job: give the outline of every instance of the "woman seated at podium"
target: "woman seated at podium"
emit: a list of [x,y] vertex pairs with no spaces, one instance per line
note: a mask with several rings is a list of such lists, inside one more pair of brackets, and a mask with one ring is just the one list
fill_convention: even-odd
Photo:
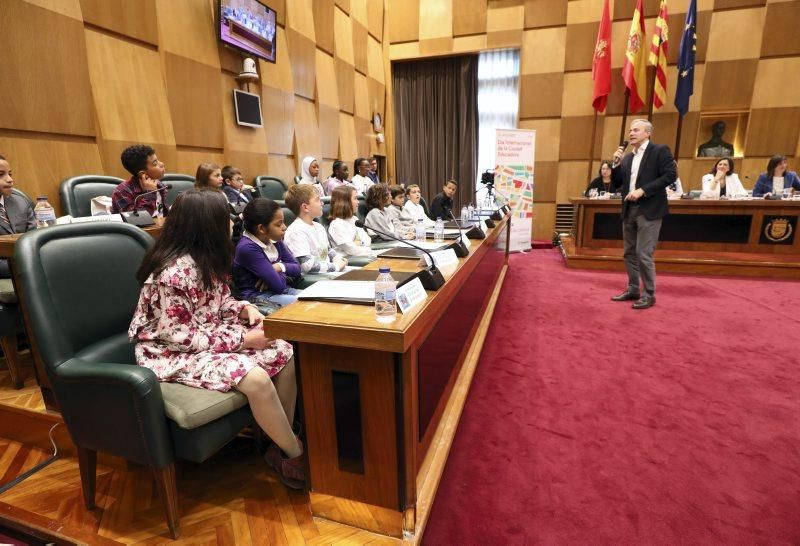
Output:
[[737,175],[734,171],[734,164],[732,158],[726,157],[718,160],[712,170],[702,178],[702,188],[701,199],[719,199],[725,197],[729,198],[746,197],[747,193]]
[[793,188],[794,191],[800,191],[800,179],[795,171],[787,171],[787,161],[785,156],[781,155],[775,155],[768,161],[767,172],[760,175],[753,189],[753,197],[768,197],[772,195],[780,195],[784,189]]
[[589,197],[591,190],[596,189],[598,194],[601,192],[611,193],[615,192],[618,188],[612,188],[613,181],[612,178],[612,163],[609,161],[602,161],[600,167],[598,175],[596,178],[592,180],[584,193],[585,197]]

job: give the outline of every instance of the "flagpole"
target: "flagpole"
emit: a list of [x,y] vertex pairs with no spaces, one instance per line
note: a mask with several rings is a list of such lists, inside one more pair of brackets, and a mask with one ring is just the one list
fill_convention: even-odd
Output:
[[595,141],[598,113],[595,109],[594,114],[593,121],[590,144],[590,150],[588,166],[587,173],[587,181],[592,179],[593,164],[595,147]]
[[657,71],[658,67],[657,68],[657,64],[654,68],[652,78],[650,82],[650,92],[648,114],[648,120],[652,122],[652,118],[654,109],[655,83],[657,75]]
[[624,107],[621,125],[619,142],[621,146],[624,141],[627,119],[628,113],[628,106],[630,95],[630,89],[626,88],[624,99]]
[[682,128],[683,115],[679,114],[676,133],[676,138],[673,155],[676,160],[679,158],[680,147],[680,143]]

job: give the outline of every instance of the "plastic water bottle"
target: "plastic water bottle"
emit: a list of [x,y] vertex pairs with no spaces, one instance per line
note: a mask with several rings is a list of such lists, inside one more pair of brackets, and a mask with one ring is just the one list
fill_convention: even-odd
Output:
[[444,242],[444,223],[441,217],[437,217],[434,228],[434,242]]
[[56,224],[56,218],[54,209],[48,200],[47,196],[39,196],[34,210],[35,219],[37,228],[45,227]]
[[468,221],[473,221],[476,219],[475,214],[475,209],[472,204],[469,204],[468,209]]
[[423,218],[418,218],[415,228],[415,238],[417,242],[424,242],[426,238],[426,229]]
[[378,322],[385,323],[393,322],[396,318],[396,282],[391,275],[389,267],[380,267],[378,276],[375,282],[375,294],[374,298],[375,308],[375,317]]
[[460,220],[462,223],[470,221],[469,214],[469,210],[467,206],[463,206],[461,210]]

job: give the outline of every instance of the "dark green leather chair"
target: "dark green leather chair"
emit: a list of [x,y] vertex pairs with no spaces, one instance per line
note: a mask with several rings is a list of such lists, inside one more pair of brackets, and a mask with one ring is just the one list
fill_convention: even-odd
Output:
[[17,243],[14,257],[33,334],[40,341],[41,356],[70,436],[77,447],[84,500],[88,508],[94,507],[96,454],[100,450],[152,469],[158,482],[172,536],[178,538],[179,528],[174,463],[176,458],[199,462],[208,458],[253,421],[245,396],[237,392],[223,393],[168,383],[159,383],[152,371],[134,364],[134,345],[128,341],[127,331],[140,293],[135,273],[153,240],[147,233],[132,225],[103,222],[48,227],[25,235]]
[[260,197],[264,197],[274,200],[283,200],[288,187],[280,178],[265,175],[261,175],[254,178],[253,185],[256,189]]
[[178,195],[183,192],[194,187],[195,182],[195,178],[189,175],[173,173],[167,173],[161,178],[161,182],[165,184],[172,184],[173,188],[168,191],[166,196],[167,206],[171,207]]
[[287,227],[296,219],[296,215],[289,208],[284,205],[281,209],[284,215],[284,222]]
[[116,186],[123,182],[121,178],[101,175],[84,175],[67,178],[61,182],[59,191],[61,199],[63,213],[76,217],[91,216],[91,199],[98,196],[111,196]]

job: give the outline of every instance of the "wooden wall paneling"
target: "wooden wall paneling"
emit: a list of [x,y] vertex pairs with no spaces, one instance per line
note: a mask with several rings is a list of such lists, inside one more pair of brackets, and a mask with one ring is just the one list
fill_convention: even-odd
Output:
[[335,159],[327,159],[323,158],[323,159],[318,158],[318,162],[320,166],[320,179],[324,181],[325,180],[332,175],[332,166]]
[[534,203],[533,208],[532,239],[551,241],[555,224],[556,210],[556,203],[539,203]]
[[[377,112],[381,113],[385,121],[386,119],[386,87],[381,83],[369,77],[367,80],[369,92],[370,115],[368,119],[371,119],[373,113]],[[389,132],[389,130],[387,126],[384,131]]]
[[510,30],[520,30],[524,27],[525,13],[525,6],[523,0],[489,0],[488,4],[487,19],[487,33]]
[[258,0],[264,3],[276,12],[276,20],[279,26],[286,26],[286,0]]
[[23,2],[0,2],[0,21],[14,21],[3,25],[3,37],[6,44],[0,57],[4,84],[0,86],[0,127],[24,130],[90,136],[95,135],[95,125],[92,107],[93,102],[82,22],[56,12]]
[[259,60],[259,70],[263,85],[289,92],[294,92],[294,82],[292,70],[292,64],[291,53],[288,47],[287,35],[283,28],[278,27],[276,34],[276,48],[277,54],[275,63],[271,63]]
[[356,136],[356,144],[358,157],[368,157],[372,154],[371,141],[374,140],[371,121],[367,119],[356,116],[354,117]]
[[440,38],[437,38],[425,40],[419,42],[419,49],[420,55],[424,57],[435,56],[449,55],[453,53],[453,38],[449,37],[444,37]]
[[767,108],[800,106],[800,86],[787,82],[787,75],[800,75],[800,57],[790,57],[792,58],[768,59],[759,60],[751,106],[753,108]]
[[[699,111],[703,93],[703,89],[705,70],[705,64],[696,64],[695,67],[694,91],[689,103],[689,111]],[[666,112],[677,112],[674,103],[676,87],[677,77],[677,66],[668,66],[667,71],[667,101],[664,107],[659,111]]]
[[680,151],[679,156],[682,158],[694,158],[697,150],[697,133],[700,122],[700,113],[690,111],[684,116],[680,144]]
[[291,57],[291,65],[292,77],[294,85],[294,93],[311,100],[315,100],[315,80],[316,48],[313,42],[302,34],[292,29],[287,29],[287,39]]
[[[739,160],[735,160],[735,168],[745,189],[752,190],[757,180],[761,173],[765,173],[769,161],[769,157],[752,157]],[[790,169],[793,170],[790,164]]]
[[[567,25],[565,35],[564,69],[569,71],[580,70],[591,70],[593,57],[599,24],[597,21],[583,24]],[[615,35],[612,33],[612,42]]]
[[39,195],[47,195],[51,203],[58,211],[62,211],[58,189],[62,180],[70,176],[85,174],[105,174],[97,144],[91,138],[75,139],[41,138],[37,135],[30,134],[26,135],[0,133],[0,151],[8,160],[14,173],[15,186],[33,198]]
[[[622,68],[617,68],[611,70],[611,91],[609,95],[606,110],[606,115],[613,115],[622,114],[624,108],[625,98],[624,94],[625,90],[624,80],[622,78]],[[647,81],[647,88],[645,97],[649,97],[650,90],[652,86],[652,80],[654,67],[648,67],[647,72],[648,76]],[[639,112],[629,112],[629,115],[638,114],[633,117],[646,117],[647,108],[643,107]]]
[[567,3],[566,25],[572,25],[593,22],[599,22],[603,5],[603,0],[569,0]]
[[686,159],[679,159],[678,164],[677,171],[678,177],[681,181],[682,187],[685,193],[695,188],[689,188],[689,184],[692,182],[693,178],[692,171],[693,161]]
[[[593,116],[581,116],[579,117],[566,117],[561,119],[561,131],[559,153],[559,157],[562,161],[567,160],[588,159],[590,152],[591,129]],[[598,118],[598,128],[595,137],[595,150],[600,146],[602,139],[604,119]]]
[[[629,25],[637,3],[637,0],[614,0],[612,8],[612,17],[614,20],[627,19]],[[653,1],[648,2],[644,2],[645,17],[648,18],[657,16],[659,8],[659,2]],[[598,20],[599,20],[602,7],[596,11]],[[648,31],[648,36],[650,35]]]
[[316,53],[317,79],[317,115],[319,126],[320,149],[322,157],[334,157],[338,154],[339,134],[339,108],[338,87],[336,83],[335,63],[334,58],[318,49]]
[[361,73],[366,75],[368,72],[368,32],[366,27],[357,21],[353,21],[352,26],[354,61],[355,69]]
[[160,49],[216,68],[220,67],[216,22],[217,18],[215,2],[200,2],[193,0],[155,0],[158,11]]
[[333,57],[318,49],[315,55],[317,77],[316,82],[317,89],[316,94],[318,103],[327,105],[333,107],[338,110],[340,103],[338,93],[338,87],[335,83],[337,77],[335,67],[335,61]]
[[598,126],[598,132],[601,133],[601,142],[599,146],[595,151],[595,158],[602,159],[610,159],[614,151],[619,146],[619,133],[622,120],[622,115],[603,115],[602,132]]
[[226,164],[226,160],[222,151],[216,151],[199,148],[185,148],[177,147],[176,160],[174,170],[167,171],[187,174],[195,176],[198,166],[203,163],[214,163],[222,167]]
[[349,13],[354,22],[359,22],[362,26],[367,27],[368,25],[368,15],[367,0],[350,0],[350,8]]
[[529,129],[536,130],[536,147],[535,158],[537,166],[542,161],[557,161],[559,157],[560,119],[541,119],[539,120],[520,120],[519,125],[519,129]]
[[775,108],[753,109],[750,113],[747,142],[745,150],[746,155],[765,156],[776,154],[791,156],[795,154],[800,133],[800,106],[791,108]]
[[368,28],[369,33],[378,41],[383,41],[384,16],[384,0],[367,0]]
[[[225,164],[234,166],[240,169],[247,184],[249,184],[254,177],[268,171],[268,156],[265,145],[263,152],[259,153],[250,152],[238,150],[225,150]],[[194,176],[195,173],[186,173]]]
[[156,7],[155,0],[80,0],[81,8],[84,21],[129,37],[158,46],[158,33]]
[[669,146],[670,150],[674,152],[674,147],[677,130],[678,113],[675,111],[673,112],[657,112],[653,114],[652,122],[654,127],[652,137],[653,141],[661,144],[665,144]]
[[522,75],[520,79],[520,96],[519,115],[520,119],[530,118],[553,117],[560,116],[562,111],[562,98],[565,74],[561,73],[554,73],[550,74],[530,74]]
[[340,10],[336,9],[334,12],[334,19],[335,31],[334,38],[335,56],[345,61],[351,65],[355,65],[353,49],[353,31],[351,19],[344,13]]
[[383,49],[381,43],[369,36],[367,41],[368,55],[368,70],[367,75],[382,84],[386,84],[385,73],[386,69],[384,61]]
[[453,39],[453,53],[458,54],[479,52],[487,49],[487,34],[480,34],[480,35],[457,37]]
[[321,156],[326,157],[334,158],[338,157],[339,143],[339,109],[322,103],[317,103],[317,114],[319,122],[319,132]]
[[83,17],[81,7],[80,0],[22,0],[27,3],[46,9],[47,9],[66,16],[83,22]]
[[533,202],[555,202],[558,179],[558,161],[540,161],[536,160],[534,174],[535,180]]
[[389,30],[389,39],[390,43],[419,41],[419,22],[420,0],[388,0],[388,15],[387,19]]
[[262,109],[265,114],[265,130],[268,150],[270,154],[276,154],[291,155],[293,147],[295,95],[290,92],[262,85]]
[[295,160],[292,156],[274,154],[270,153],[267,158],[268,161],[267,172],[258,174],[266,174],[280,178],[288,184],[292,182],[294,177],[299,173]]
[[[147,139],[125,140],[98,139],[97,143],[103,167],[101,173],[126,179],[130,177],[130,173],[127,172],[121,164],[120,157],[124,149],[132,145],[144,143],[150,145],[155,149],[158,159],[165,164],[166,172],[179,172],[176,167],[177,161],[177,151],[175,143],[156,143]],[[195,174],[193,172],[185,174]]]
[[485,34],[487,30],[487,4],[486,0],[455,0],[455,4],[452,9],[452,36],[462,36],[478,34]]
[[760,56],[763,26],[766,13],[766,8],[754,8],[715,12],[712,16],[706,56],[706,61],[721,61],[758,58]]
[[[233,76],[223,73],[220,82],[220,93],[223,124],[224,148],[227,161],[232,162],[232,154],[240,155],[244,153],[263,156],[263,164],[259,171],[261,173],[266,166],[267,141],[265,128],[269,126],[271,119],[271,112],[265,111],[262,99],[262,117],[264,121],[265,127],[256,127],[239,126],[236,121],[232,96],[233,89],[237,89],[238,85]],[[261,86],[251,86],[251,92],[258,93],[262,91]],[[251,164],[257,162],[249,160]]]
[[352,114],[354,111],[354,98],[355,70],[353,66],[346,61],[337,57],[334,61],[336,69],[336,83],[338,91],[339,103],[340,110]]
[[286,4],[287,15],[286,20],[287,29],[291,29],[301,34],[313,42],[316,42],[315,27],[314,0],[292,0]]
[[161,59],[156,51],[103,33],[87,29],[85,33],[89,72],[100,134],[104,140],[135,141],[175,145],[175,139],[165,83],[162,78]]
[[334,23],[334,0],[313,0],[314,22],[317,49],[321,49],[333,56],[334,50],[334,36],[335,32]]
[[[416,41],[414,42],[408,42],[397,44],[393,44],[389,46],[391,60],[401,60],[414,59],[421,56],[420,53],[420,43]],[[485,35],[483,35],[484,41],[485,44]]]
[[593,115],[594,110],[592,106],[593,84],[591,77],[591,72],[583,71],[585,72],[564,73],[562,109],[561,116],[576,116]]
[[355,75],[354,98],[354,114],[359,117],[371,120],[373,114],[370,102],[368,80],[364,75],[357,73]]
[[760,56],[764,57],[786,55],[800,55],[800,35],[797,31],[796,25],[800,17],[800,1],[794,0],[775,4],[768,4],[766,11],[764,27],[770,30],[763,33]]
[[590,180],[587,180],[587,173],[588,161],[560,161],[558,166],[559,170],[556,203],[563,204],[569,203],[569,199],[580,195],[584,192]]
[[349,14],[351,9],[351,5],[350,0],[335,0],[336,5],[340,8],[346,13]]
[[[355,125],[354,116],[340,111],[339,118],[339,159],[346,161],[352,170],[353,162],[358,155],[356,139]],[[351,172],[351,176],[354,174]]]
[[486,37],[488,49],[515,48],[521,48],[522,44],[523,34],[522,28],[518,29],[504,30],[489,32]]
[[438,38],[448,38],[453,36],[453,15],[454,9],[463,9],[463,6],[453,6],[453,0],[426,0],[420,4],[419,15],[419,39],[420,41]]
[[301,158],[308,155],[318,157],[321,150],[319,132],[319,127],[316,112],[316,107],[314,102],[301,98],[297,98],[295,102],[294,118],[295,138],[295,156]]
[[[225,46],[222,42],[218,41],[216,45],[220,68],[223,72],[226,71],[230,73],[237,74],[242,71],[243,65],[243,55],[237,51],[230,47]],[[259,66],[259,68],[257,68],[260,78],[263,77],[263,73]],[[285,51],[277,52],[278,56],[285,54]],[[254,58],[257,63],[264,62]]]
[[[670,39],[667,60],[669,64],[677,64],[680,51],[680,43],[682,35],[682,30],[685,22],[686,12],[674,13],[670,12],[668,19],[668,23],[670,31]],[[697,24],[696,26],[698,39],[696,44],[695,63],[701,63],[705,62],[709,43],[708,37],[709,37],[712,15],[712,11],[698,11],[697,16]]]
[[766,0],[715,0],[714,5],[714,10],[730,10],[735,8],[739,8],[753,6],[763,6],[766,4]]
[[180,145],[223,149],[224,143],[223,133],[222,96],[220,85],[220,73],[219,69],[165,51],[162,55],[166,80],[167,93],[176,144]]
[[706,62],[705,67],[705,73],[701,106],[701,110],[723,110],[746,109],[750,107],[754,85],[755,77],[759,62],[756,58],[734,61]]
[[532,30],[523,32],[523,43],[520,55],[520,74],[534,74],[563,72],[565,68],[565,57],[567,38],[567,29],[563,27]]
[[525,14],[524,29],[543,27],[563,26],[567,24],[567,19],[568,3],[561,0],[525,0]]

